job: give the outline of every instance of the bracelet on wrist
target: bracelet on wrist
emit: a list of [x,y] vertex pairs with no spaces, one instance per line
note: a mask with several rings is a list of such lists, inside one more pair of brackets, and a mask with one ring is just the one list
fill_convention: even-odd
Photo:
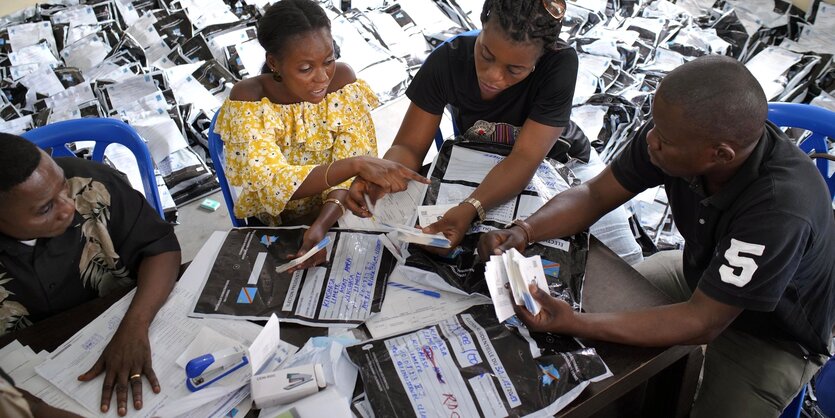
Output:
[[460,204],[466,203],[472,205],[475,209],[480,222],[484,221],[486,217],[486,213],[480,201],[471,197],[467,197],[469,198],[464,199]]
[[344,205],[339,199],[333,198],[327,198],[323,203],[323,205],[329,203],[333,203],[337,205],[341,210],[341,216],[345,214],[346,210],[345,206]]
[[[329,171],[333,163],[334,162],[332,162],[327,165],[327,166],[324,177],[324,182],[328,189],[332,188],[334,186],[331,186],[328,180],[328,177]],[[342,206],[341,202],[339,202],[340,206]],[[343,213],[344,211],[344,206],[343,208]]]
[[526,243],[529,245],[534,243],[533,238],[534,236],[533,231],[533,227],[528,223],[524,220],[517,218],[512,222],[510,226],[517,226],[522,230],[525,235]]

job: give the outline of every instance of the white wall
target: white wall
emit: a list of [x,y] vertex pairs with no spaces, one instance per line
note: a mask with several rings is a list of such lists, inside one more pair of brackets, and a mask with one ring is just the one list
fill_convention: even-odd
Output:
[[2,0],[0,3],[0,16],[4,16],[29,6],[36,4],[39,1],[35,0]]

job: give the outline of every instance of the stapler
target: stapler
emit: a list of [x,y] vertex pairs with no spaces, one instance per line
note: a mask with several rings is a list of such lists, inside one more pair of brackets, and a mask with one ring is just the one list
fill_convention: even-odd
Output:
[[208,386],[244,366],[249,363],[246,353],[245,348],[241,346],[236,346],[212,353],[201,355],[189,361],[186,366],[186,385],[190,391],[195,392]]

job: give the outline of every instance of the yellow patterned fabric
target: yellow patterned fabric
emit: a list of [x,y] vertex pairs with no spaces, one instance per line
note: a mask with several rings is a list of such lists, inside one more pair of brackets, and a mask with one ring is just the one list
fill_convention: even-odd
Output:
[[227,100],[220,108],[214,131],[224,140],[225,172],[230,185],[242,188],[235,204],[235,216],[243,219],[254,215],[269,225],[280,225],[281,217],[294,218],[308,214],[317,209],[330,191],[340,188],[348,189],[350,180],[324,191],[321,195],[290,201],[291,197],[314,167],[352,156],[368,155],[377,156],[376,135],[370,111],[379,104],[376,95],[364,81],[358,80],[326,96],[319,104],[306,102],[287,105],[275,104],[266,98],[253,102]]

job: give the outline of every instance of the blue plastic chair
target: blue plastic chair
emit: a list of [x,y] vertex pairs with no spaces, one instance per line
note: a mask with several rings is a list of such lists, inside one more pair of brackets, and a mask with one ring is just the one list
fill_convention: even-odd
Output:
[[805,397],[808,385],[804,385],[797,396],[786,407],[781,414],[779,418],[799,418],[802,409],[803,401]]
[[[835,417],[835,361],[831,357],[819,370],[814,378],[815,383],[814,387],[817,400],[817,405],[821,412],[828,417]],[[799,418],[805,397],[808,385],[804,385],[797,397],[784,409],[779,418]]]
[[835,176],[830,176],[828,168],[830,160],[835,160],[828,152],[826,136],[835,139],[835,113],[826,109],[808,104],[786,103],[768,103],[768,119],[776,125],[783,127],[792,127],[804,129],[813,133],[798,146],[815,159],[815,164],[822,175],[830,191],[830,200],[835,196]]
[[133,128],[119,120],[107,118],[82,118],[53,123],[25,132],[21,136],[34,143],[43,149],[51,148],[53,157],[75,157],[76,155],[68,148],[68,144],[78,141],[94,141],[92,159],[99,162],[103,161],[105,150],[111,144],[120,144],[128,148],[135,156],[141,176],[146,198],[162,219],[165,219],[157,185],[153,162],[146,144]]
[[[450,42],[456,38],[460,36],[477,36],[480,32],[480,30],[472,30],[470,31],[464,32],[456,35],[446,40],[440,44],[435,49],[446,43]],[[436,132],[435,137],[435,146],[439,151],[445,139],[441,130],[439,126]],[[459,129],[454,119],[452,120],[453,134],[457,137],[460,133]]]
[[815,393],[817,398],[818,406],[823,413],[829,417],[835,417],[835,361],[831,357],[818,372],[815,378]]
[[217,178],[219,184],[227,207],[231,222],[234,227],[240,227],[248,225],[245,221],[236,217],[234,213],[234,202],[229,185],[224,172],[225,168],[223,156],[223,149],[224,145],[222,140],[219,135],[215,133],[214,128],[219,112],[216,112],[209,127],[208,138],[208,143],[210,155],[213,162]]

